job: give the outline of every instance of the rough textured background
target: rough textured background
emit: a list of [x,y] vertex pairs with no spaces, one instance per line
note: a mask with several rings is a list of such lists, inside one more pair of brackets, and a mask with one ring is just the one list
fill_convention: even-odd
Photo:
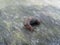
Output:
[[[60,7],[59,4],[60,6],[60,1],[58,0],[0,0],[0,45],[60,45]],[[32,16],[37,17],[42,20],[42,21],[41,25],[37,26],[34,32],[31,32],[23,28],[23,21],[25,17],[29,17],[27,16]]]

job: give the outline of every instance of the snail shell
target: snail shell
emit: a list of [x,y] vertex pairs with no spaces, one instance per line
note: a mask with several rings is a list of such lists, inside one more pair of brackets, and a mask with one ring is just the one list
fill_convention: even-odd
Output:
[[24,19],[24,27],[30,31],[33,31],[34,30],[34,26],[36,26],[40,24],[40,20],[32,16],[29,17]]

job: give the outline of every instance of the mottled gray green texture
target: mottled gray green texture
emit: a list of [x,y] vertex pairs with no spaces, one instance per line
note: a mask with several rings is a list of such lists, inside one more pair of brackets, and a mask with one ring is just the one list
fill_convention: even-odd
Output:
[[[23,5],[19,3],[19,5],[13,4],[7,6],[1,9],[0,10],[0,45],[60,45],[60,9],[50,5],[46,6],[42,5],[44,6],[36,5],[28,5],[30,6],[26,5]],[[29,16],[33,16],[40,19],[42,22],[39,26],[37,26],[34,32],[31,32],[23,28],[23,24],[24,18],[25,18]]]

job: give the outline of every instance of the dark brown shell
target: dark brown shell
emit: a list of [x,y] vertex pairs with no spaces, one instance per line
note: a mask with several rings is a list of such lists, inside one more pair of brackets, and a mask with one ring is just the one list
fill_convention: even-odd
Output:
[[30,31],[33,31],[34,30],[34,26],[39,25],[40,24],[40,20],[39,20],[35,18],[30,16],[31,17],[29,17],[25,19],[24,20],[24,27]]

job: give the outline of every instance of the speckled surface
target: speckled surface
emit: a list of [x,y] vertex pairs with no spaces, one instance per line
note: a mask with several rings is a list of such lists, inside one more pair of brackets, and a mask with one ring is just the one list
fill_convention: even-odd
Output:
[[[0,0],[0,2],[2,2],[4,3],[0,3],[0,45],[60,45],[60,7],[59,6],[60,2],[59,4],[60,1],[58,0],[41,0],[43,1],[39,0],[29,0],[31,1],[27,0],[9,0],[3,1],[5,0]],[[41,25],[37,26],[34,32],[31,32],[25,29],[24,30],[23,24],[24,18],[28,17],[29,16],[33,16],[42,20],[42,21]]]

